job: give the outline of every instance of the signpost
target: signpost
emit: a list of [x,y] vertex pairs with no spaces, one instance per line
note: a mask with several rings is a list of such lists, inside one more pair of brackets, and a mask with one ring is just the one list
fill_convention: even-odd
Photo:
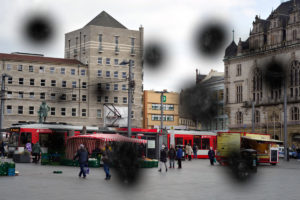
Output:
[[163,96],[163,102],[166,102],[166,96]]

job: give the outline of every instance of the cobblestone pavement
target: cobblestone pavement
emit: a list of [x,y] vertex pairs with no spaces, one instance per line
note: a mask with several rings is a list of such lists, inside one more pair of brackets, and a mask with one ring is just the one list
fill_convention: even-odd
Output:
[[[281,199],[290,200],[300,200],[300,161],[292,160],[289,162],[282,161],[276,166],[265,165],[258,168],[258,171],[250,181],[246,183],[237,183],[231,179],[224,167],[218,165],[210,166],[208,160],[183,161],[183,169],[169,169],[160,173],[157,168],[142,169],[141,174],[141,179],[135,187],[129,187],[119,182],[116,178],[114,169],[111,171],[112,177],[110,181],[105,181],[103,168],[92,168],[89,175],[86,179],[78,178],[79,168],[75,167],[55,166],[44,166],[32,164],[17,164],[15,169],[20,172],[20,176],[10,177],[0,177],[0,200],[52,200],[103,199],[107,200],[114,199],[137,200],[172,199],[186,199],[191,200],[198,199],[221,200],[268,199],[277,200]],[[63,174],[52,174],[56,170],[62,170]]]

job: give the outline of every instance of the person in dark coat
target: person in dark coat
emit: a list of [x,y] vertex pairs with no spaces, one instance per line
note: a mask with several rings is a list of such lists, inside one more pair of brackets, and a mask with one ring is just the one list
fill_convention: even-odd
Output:
[[194,142],[193,149],[194,159],[197,159],[197,154],[198,148],[196,144]]
[[181,163],[182,157],[183,155],[183,151],[181,146],[180,145],[178,151],[177,149],[176,157],[178,161],[178,168],[182,168]]
[[169,151],[168,152],[169,160],[170,164],[170,168],[172,168],[173,167],[174,169],[174,165],[176,156],[176,151],[173,144],[172,146],[171,144],[171,147]]
[[32,153],[34,157],[33,162],[37,164],[39,162],[41,153],[42,152],[41,149],[39,142],[37,142],[33,145],[32,152]]
[[84,179],[85,177],[86,179],[86,173],[84,168],[87,166],[88,162],[88,153],[86,149],[85,149],[83,144],[80,144],[80,147],[75,156],[73,159],[74,160],[78,158],[78,160],[80,168],[79,176],[80,178],[82,174]]
[[103,168],[105,172],[106,176],[105,180],[109,180],[111,177],[109,169],[110,162],[111,158],[111,154],[109,145],[107,144],[105,148],[102,153]]
[[210,164],[213,165],[214,165],[215,153],[213,149],[212,148],[211,146],[209,152],[208,150],[208,155],[210,160]]
[[160,169],[157,171],[161,172],[162,164],[166,165],[165,166],[166,171],[167,173],[167,164],[166,166],[167,158],[167,150],[165,146],[163,145],[161,150],[160,151]]

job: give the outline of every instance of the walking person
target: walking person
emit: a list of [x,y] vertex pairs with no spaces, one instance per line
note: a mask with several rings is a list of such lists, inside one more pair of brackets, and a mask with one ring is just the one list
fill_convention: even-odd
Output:
[[176,151],[173,144],[172,143],[170,150],[168,151],[168,155],[170,164],[170,168],[174,168],[176,155]]
[[86,149],[85,149],[83,144],[80,144],[79,150],[77,152],[74,158],[72,159],[74,160],[78,158],[78,160],[80,168],[79,176],[80,178],[82,174],[84,179],[85,177],[86,179],[86,173],[84,168],[87,166],[88,162],[88,153]]
[[109,145],[107,144],[105,148],[102,153],[103,168],[106,175],[105,180],[110,180],[111,177],[109,168],[111,156],[111,153]]
[[162,166],[163,163],[165,165],[165,169],[167,173],[167,164],[166,166],[167,159],[167,149],[164,144],[163,146],[162,144],[162,149],[160,151],[160,169],[157,171],[161,172]]
[[198,148],[196,144],[194,143],[193,147],[194,159],[197,159],[197,154]]
[[189,158],[188,157],[188,150],[189,152],[188,148],[189,150],[188,144],[186,144],[185,149],[185,159]]
[[178,163],[178,168],[182,168],[181,162],[183,154],[183,151],[181,146],[179,146],[179,149],[177,151],[176,156]]
[[188,144],[188,147],[187,152],[189,161],[191,161],[192,156],[192,152],[193,152],[192,148],[190,144]]
[[210,160],[210,164],[213,165],[214,165],[215,155],[215,153],[212,147],[211,146],[209,152],[208,150],[208,155]]
[[41,153],[42,152],[41,149],[39,142],[37,142],[33,145],[32,152],[34,157],[33,162],[37,164],[39,162]]

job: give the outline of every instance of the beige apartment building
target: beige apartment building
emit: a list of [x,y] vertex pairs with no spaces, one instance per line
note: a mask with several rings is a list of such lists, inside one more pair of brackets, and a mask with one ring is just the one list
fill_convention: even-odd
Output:
[[248,39],[244,41],[239,40],[238,45],[233,41],[226,49],[224,61],[225,73],[225,104],[227,113],[229,117],[229,129],[232,131],[251,131],[252,123],[252,101],[255,105],[254,116],[255,128],[255,132],[266,133],[272,134],[273,138],[277,139],[284,140],[283,129],[283,101],[284,91],[283,84],[279,87],[267,87],[263,77],[263,73],[266,63],[273,61],[282,62],[287,75],[285,84],[287,89],[287,119],[288,141],[289,145],[296,144],[300,145],[300,61],[300,0],[283,2],[269,15],[267,19],[262,19],[258,16],[256,16]]
[[4,128],[21,121],[26,122],[38,122],[37,112],[42,101],[46,101],[50,108],[48,115],[47,122],[59,122],[70,123],[76,125],[93,125],[101,127],[108,126],[127,126],[128,108],[128,77],[129,65],[119,65],[124,60],[128,61],[132,60],[133,65],[132,70],[132,75],[134,82],[133,103],[131,115],[132,121],[132,127],[142,127],[142,121],[143,69],[142,63],[143,47],[143,27],[140,27],[138,31],[134,30],[129,30],[104,11],[82,28],[65,34],[65,59],[45,57],[41,55],[0,54],[1,68],[1,74],[6,73],[12,76],[12,80],[7,78],[6,83],[6,97],[4,117]]

